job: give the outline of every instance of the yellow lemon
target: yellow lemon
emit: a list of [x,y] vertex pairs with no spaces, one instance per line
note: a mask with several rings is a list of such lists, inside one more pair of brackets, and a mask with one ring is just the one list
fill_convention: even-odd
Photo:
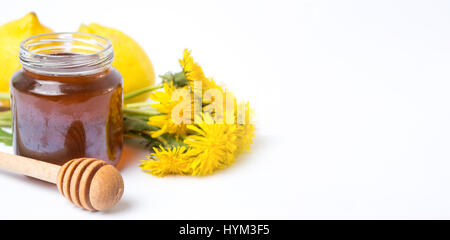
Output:
[[[155,76],[152,64],[149,58],[137,42],[130,37],[118,30],[93,23],[88,25],[81,25],[78,31],[81,32],[96,34],[104,37],[110,40],[112,43],[114,51],[114,58],[113,65],[122,75],[124,82],[124,94],[149,86],[154,85]],[[144,101],[148,96],[148,94],[144,94],[126,101],[126,103],[130,103],[140,101]]]
[[23,17],[0,26],[0,92],[9,92],[10,80],[14,72],[21,68],[18,58],[20,45],[21,41],[29,37],[40,34],[52,32],[50,28],[42,25],[33,11]]

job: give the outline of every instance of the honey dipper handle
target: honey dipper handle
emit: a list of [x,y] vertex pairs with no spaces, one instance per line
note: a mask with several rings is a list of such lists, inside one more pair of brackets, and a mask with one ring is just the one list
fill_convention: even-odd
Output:
[[21,174],[56,184],[58,171],[60,168],[60,166],[20,156],[10,154],[2,153],[0,151],[0,169],[2,169]]

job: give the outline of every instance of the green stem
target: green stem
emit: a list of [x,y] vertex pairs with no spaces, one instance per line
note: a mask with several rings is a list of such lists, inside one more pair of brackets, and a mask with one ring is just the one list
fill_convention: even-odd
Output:
[[11,123],[12,122],[2,122],[4,121],[0,122],[0,127],[4,127],[9,128],[12,126]]
[[8,110],[0,112],[0,118],[7,118],[11,119],[11,110]]
[[126,108],[132,108],[147,107],[151,106],[152,103],[148,102],[137,102],[139,103],[134,103],[128,104],[127,103]]
[[10,94],[7,92],[0,92],[0,100],[8,100],[9,102],[10,98]]
[[142,94],[145,93],[162,88],[163,86],[161,83],[160,85],[150,86],[144,88],[128,93],[124,95],[124,100],[127,100]]
[[153,109],[149,110],[141,110],[126,108],[124,108],[123,111],[124,115],[125,114],[129,113],[127,114],[141,115],[149,117],[154,116],[162,114],[161,113]]
[[12,136],[0,136],[0,140],[12,140]]

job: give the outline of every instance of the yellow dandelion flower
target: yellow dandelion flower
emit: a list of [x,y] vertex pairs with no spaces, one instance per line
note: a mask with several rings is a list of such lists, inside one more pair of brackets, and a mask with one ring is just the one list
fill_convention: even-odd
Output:
[[145,171],[159,177],[163,177],[169,175],[190,175],[190,165],[191,161],[189,157],[190,155],[189,150],[183,146],[179,147],[175,147],[167,150],[160,146],[160,149],[154,148],[155,152],[148,156],[146,160],[141,161],[140,167]]
[[183,59],[180,59],[179,62],[182,68],[185,75],[185,77],[191,89],[194,89],[194,82],[199,80],[202,84],[202,92],[206,91],[206,90],[214,88],[215,89],[222,90],[221,86],[217,85],[213,79],[210,79],[206,77],[200,65],[194,61],[193,57],[191,56],[191,52],[187,49],[185,49],[183,55]]
[[253,138],[255,137],[255,126],[252,119],[253,111],[250,107],[248,102],[240,105],[237,107],[240,108],[235,116],[235,120],[237,124],[237,132],[236,130],[238,144],[238,148],[237,153],[240,153],[246,151],[250,151],[250,147],[253,142]]
[[[234,124],[237,123],[237,115],[238,107],[237,103],[236,98],[233,93],[225,89],[224,89],[222,93],[222,106],[219,105],[219,101],[214,104],[210,104],[206,103],[203,107],[203,112],[211,114],[218,123]],[[215,98],[214,101],[218,101]]]
[[[172,116],[172,111],[174,107],[182,101],[181,99],[176,101],[172,101],[172,95],[177,88],[173,86],[173,83],[164,83],[164,91],[159,91],[153,92],[150,96],[151,99],[160,103],[152,104],[151,106],[163,114],[149,117],[148,123],[149,125],[159,127],[160,129],[156,131],[151,132],[151,137],[156,138],[166,133],[173,134],[178,137],[182,137],[186,135],[187,128],[184,122],[178,124],[173,121]],[[191,116],[179,116],[186,119],[187,118],[191,118]]]
[[187,128],[196,134],[188,136],[183,142],[192,148],[191,154],[193,159],[191,165],[192,171],[192,175],[202,176],[211,174],[215,171],[231,165],[235,159],[235,153],[238,149],[237,142],[237,137],[235,133],[237,126],[233,124],[211,124],[212,118],[207,115],[203,115],[204,121],[197,125],[188,125]]
[[225,90],[222,94],[222,107],[217,101],[213,104],[203,104],[202,111],[203,109],[203,113],[211,114],[218,123],[235,124],[251,124],[253,116],[253,110],[250,106],[248,102],[244,103],[237,103],[236,98],[232,92]]
[[252,124],[244,124],[240,125],[237,125],[237,132],[236,130],[237,138],[237,144],[238,148],[236,152],[237,153],[245,152],[249,152],[250,151],[250,147],[253,142],[253,138],[255,137],[255,126]]

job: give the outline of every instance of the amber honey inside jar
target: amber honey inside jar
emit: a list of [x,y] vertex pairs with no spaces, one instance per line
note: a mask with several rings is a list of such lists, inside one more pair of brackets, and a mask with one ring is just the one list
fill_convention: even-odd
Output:
[[16,154],[60,165],[72,159],[82,157],[91,157],[100,159],[114,165],[118,163],[122,150],[122,133],[123,129],[122,120],[122,78],[119,72],[112,67],[113,51],[110,41],[100,36],[82,33],[52,33],[32,37],[22,42],[19,57],[23,68],[14,74],[11,81],[11,106],[13,117],[13,147]]

